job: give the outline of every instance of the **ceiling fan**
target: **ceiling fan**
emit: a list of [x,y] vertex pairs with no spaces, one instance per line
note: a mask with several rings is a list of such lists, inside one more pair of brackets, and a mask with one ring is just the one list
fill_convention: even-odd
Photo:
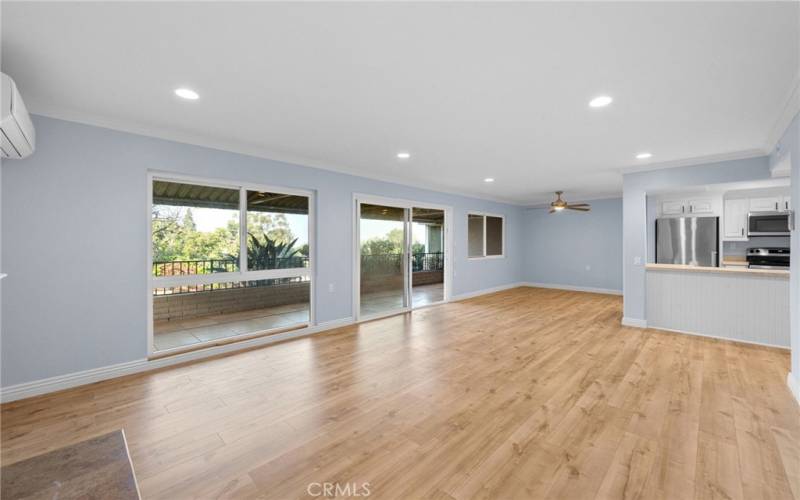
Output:
[[551,202],[550,206],[549,213],[553,214],[552,213],[566,209],[588,212],[592,207],[588,204],[584,203],[574,204],[570,204],[560,198],[564,191],[556,191],[557,199],[553,202]]

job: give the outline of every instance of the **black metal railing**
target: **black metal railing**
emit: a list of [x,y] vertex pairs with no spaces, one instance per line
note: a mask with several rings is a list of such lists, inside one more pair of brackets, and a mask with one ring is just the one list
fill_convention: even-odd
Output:
[[[204,275],[216,273],[235,272],[239,270],[239,262],[235,259],[210,259],[204,260],[161,261],[153,262],[153,276],[158,277],[196,275]],[[237,288],[271,286],[292,282],[307,281],[308,278],[283,278],[190,285],[160,288],[154,288],[153,295],[166,295],[192,293]],[[375,276],[398,274],[402,273],[402,253],[361,255],[361,274],[371,274]],[[435,271],[444,271],[444,252],[412,254],[411,259],[412,272]],[[297,256],[287,258],[275,259],[269,263],[269,269],[280,269],[308,267],[308,257]]]
[[290,283],[301,283],[310,281],[308,277],[299,277],[280,278],[230,282],[224,282],[205,284],[182,285],[169,287],[161,287],[153,288],[152,292],[154,296],[160,296],[185,294],[242,288],[254,288],[280,285]]
[[434,253],[422,253],[412,254],[412,272],[429,271],[443,271],[444,267],[444,252],[436,252]]
[[[361,273],[378,275],[397,274],[402,272],[402,254],[398,253],[391,253],[389,254],[367,254],[361,256]],[[444,267],[444,252],[435,252],[433,253],[420,253],[412,254],[411,259],[412,272],[431,271],[443,271]]]
[[169,276],[192,275],[199,275],[224,272],[235,272],[239,270],[239,264],[238,260],[232,259],[210,259],[208,260],[191,260],[169,261],[161,261],[153,262],[153,276]]
[[[205,260],[153,261],[153,276],[159,277],[168,276],[195,275],[230,272],[235,272],[239,270],[239,263],[237,259],[210,259]],[[302,256],[270,259],[267,264],[260,263],[256,265],[250,264],[252,270],[299,268],[308,267],[308,257]]]

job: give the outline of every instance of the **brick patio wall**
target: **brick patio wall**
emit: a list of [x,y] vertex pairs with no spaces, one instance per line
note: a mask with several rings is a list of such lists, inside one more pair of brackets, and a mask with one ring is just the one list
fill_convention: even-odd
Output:
[[[402,289],[404,281],[402,275],[393,274],[386,276],[372,276],[364,277],[361,281],[361,293],[367,293]],[[425,285],[439,283],[443,283],[443,271],[421,271],[419,272],[414,272],[412,276],[412,281],[414,285]]]
[[414,286],[421,285],[426,285],[430,284],[443,283],[443,271],[420,271],[412,274],[412,283]]
[[298,283],[288,283],[271,286],[217,290],[183,294],[155,296],[153,305],[154,321],[160,321],[179,320],[219,314],[236,312],[290,304],[309,303],[310,282]]

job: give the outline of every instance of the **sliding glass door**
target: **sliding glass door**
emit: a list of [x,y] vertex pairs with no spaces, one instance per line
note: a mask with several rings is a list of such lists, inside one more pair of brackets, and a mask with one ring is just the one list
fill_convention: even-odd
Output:
[[360,306],[359,317],[377,316],[408,309],[407,278],[408,210],[404,208],[365,203],[361,203],[359,213],[360,257]]
[[445,210],[413,207],[412,212],[411,237],[411,263],[410,270],[412,307],[419,307],[444,301],[445,233],[444,226]]
[[423,207],[410,203],[383,202],[380,198],[367,197],[369,200],[356,200],[358,286],[355,298],[357,318],[361,319],[378,317],[444,301],[446,297],[448,258],[447,249],[446,212],[445,208]]

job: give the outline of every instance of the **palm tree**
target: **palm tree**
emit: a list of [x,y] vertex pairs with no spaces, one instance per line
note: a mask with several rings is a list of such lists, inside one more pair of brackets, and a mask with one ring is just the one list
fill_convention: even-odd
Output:
[[303,267],[304,263],[304,258],[299,248],[294,248],[298,238],[296,238],[290,242],[277,242],[264,233],[261,240],[253,233],[248,233],[248,239],[249,243],[247,248],[248,266],[249,270],[277,269],[286,268]]
[[[248,232],[247,264],[248,270],[262,270],[304,267],[307,256],[303,254],[303,248],[294,248],[297,238],[289,242],[279,242],[269,237],[265,231],[260,238],[252,233]],[[238,262],[240,256],[226,253],[225,260]],[[229,269],[215,268],[213,272],[224,272]]]

